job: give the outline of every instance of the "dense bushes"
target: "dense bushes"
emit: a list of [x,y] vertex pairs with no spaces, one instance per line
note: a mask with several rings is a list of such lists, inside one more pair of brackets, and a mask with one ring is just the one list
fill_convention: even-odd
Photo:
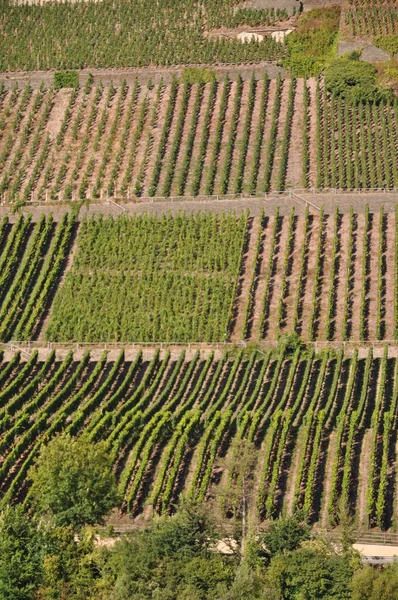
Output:
[[340,8],[333,7],[325,9],[315,9],[305,13],[300,18],[298,22],[298,29],[287,37],[287,44],[288,52],[287,57],[284,63],[286,67],[291,68],[296,76],[311,76],[319,74],[324,68],[327,62],[335,53],[335,45],[338,33],[340,14]]

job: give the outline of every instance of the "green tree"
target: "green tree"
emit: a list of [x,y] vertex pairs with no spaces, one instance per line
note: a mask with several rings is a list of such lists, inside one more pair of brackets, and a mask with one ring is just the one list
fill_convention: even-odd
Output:
[[350,586],[352,574],[352,569],[349,562],[345,557],[334,554],[328,556],[306,549],[302,548],[285,554],[279,554],[272,559],[267,575],[270,589],[278,590],[279,594],[275,597],[282,600],[351,600]]
[[387,567],[380,571],[368,566],[355,572],[352,581],[352,596],[351,600],[395,600],[398,596],[398,565],[396,563]]
[[40,600],[61,600],[65,598],[86,600],[94,596],[98,578],[98,569],[96,565],[96,558],[94,544],[94,532],[92,528],[82,529],[77,538],[72,526],[50,528],[45,533],[45,554],[43,560],[43,579],[39,594]]
[[365,102],[377,102],[383,99],[387,99],[393,92],[378,86],[376,80],[377,70],[372,64],[348,58],[340,58],[331,62],[325,72],[325,83],[328,91],[349,101],[354,103]]
[[162,517],[147,531],[135,531],[126,536],[111,549],[104,551],[104,563],[102,569],[102,580],[108,585],[104,589],[104,599],[121,600],[143,600],[147,598],[171,600],[199,600],[224,598],[233,581],[237,562],[235,558],[214,551],[214,547],[219,536],[205,507],[184,504],[172,517]]
[[75,529],[79,529],[85,525],[93,525],[102,521],[103,517],[116,505],[117,501],[115,476],[112,471],[112,465],[104,443],[92,443],[85,437],[74,438],[67,435],[61,435],[51,441],[47,446],[42,448],[36,464],[29,472],[29,476],[32,481],[32,505],[39,514],[51,516],[57,526],[65,526],[72,525]]
[[29,600],[33,598],[36,589],[42,578],[42,539],[37,530],[36,523],[27,517],[21,507],[9,507],[2,512],[0,518],[0,599],[5,600]]
[[303,524],[295,514],[294,516],[281,517],[270,524],[267,532],[263,535],[262,540],[271,555],[274,555],[288,551],[292,551],[299,547],[302,542],[310,538],[310,527],[304,523]]

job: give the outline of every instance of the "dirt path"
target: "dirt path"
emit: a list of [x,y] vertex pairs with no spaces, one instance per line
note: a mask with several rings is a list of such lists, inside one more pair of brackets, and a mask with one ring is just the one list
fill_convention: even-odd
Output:
[[317,174],[317,151],[316,136],[317,122],[316,99],[316,90],[317,84],[315,78],[310,78],[307,82],[309,93],[309,165],[309,185],[316,185]]
[[306,240],[304,236],[304,218],[300,215],[296,220],[295,238],[293,251],[291,257],[292,264],[291,265],[290,275],[287,280],[287,291],[285,300],[285,304],[288,308],[284,315],[286,316],[284,330],[287,332],[291,332],[293,328],[293,322],[294,312],[293,308],[295,304],[297,296],[299,283],[299,272],[301,260],[301,255],[303,244],[305,244]]
[[368,528],[368,521],[366,511],[366,499],[368,487],[368,477],[371,454],[372,430],[367,430],[363,438],[359,467],[358,499],[357,514],[357,518],[359,527]]
[[247,252],[243,259],[243,272],[239,282],[240,293],[237,299],[237,315],[234,329],[231,335],[231,341],[236,342],[244,339],[242,328],[243,328],[246,308],[249,298],[251,276],[255,267],[255,257],[256,240],[257,240],[260,228],[260,217],[255,217],[252,221],[249,236]]
[[385,312],[385,338],[391,340],[394,338],[394,297],[395,259],[395,227],[396,227],[394,214],[387,214],[386,248],[385,259],[386,263],[385,288],[385,296],[384,300]]
[[364,224],[364,215],[359,214],[357,218],[356,247],[356,252],[354,264],[353,291],[352,295],[354,302],[352,313],[352,318],[351,339],[357,340],[359,339],[360,307],[361,294],[363,270],[362,266],[363,248]]
[[260,335],[259,329],[262,311],[262,304],[265,291],[266,280],[271,247],[271,240],[275,217],[271,216],[268,220],[266,227],[264,230],[264,236],[262,244],[263,247],[260,258],[260,271],[257,279],[253,305],[253,317],[251,331],[251,337],[255,339],[259,339]]
[[335,298],[334,336],[333,337],[337,339],[341,339],[342,335],[345,296],[346,292],[347,278],[348,250],[348,242],[350,222],[349,215],[341,215],[340,232],[340,239],[339,262],[336,279]]
[[279,329],[278,327],[279,323],[278,310],[282,293],[282,281],[285,263],[285,256],[287,249],[289,225],[290,216],[289,218],[284,218],[281,231],[279,238],[279,244],[275,247],[276,261],[274,267],[274,274],[272,278],[269,293],[268,303],[269,307],[269,314],[266,338],[274,338],[278,335]]
[[312,312],[313,290],[315,272],[316,256],[316,250],[319,240],[319,236],[323,234],[320,230],[320,225],[318,216],[314,218],[311,228],[311,244],[312,252],[310,249],[308,257],[307,274],[303,295],[301,326],[301,334],[305,340],[308,335],[308,331]]
[[326,324],[328,311],[329,297],[329,293],[330,287],[335,285],[335,282],[330,282],[330,276],[332,268],[332,254],[334,238],[334,230],[335,220],[334,216],[330,215],[326,218],[326,226],[324,227],[325,235],[323,250],[323,268],[319,288],[319,316],[318,337],[321,339],[326,339]]
[[303,155],[302,153],[303,147],[303,109],[303,103],[304,83],[304,79],[297,79],[296,84],[292,122],[287,165],[286,178],[286,183],[285,187],[302,188]]
[[322,499],[320,522],[322,527],[327,528],[329,525],[328,505],[332,482],[332,471],[335,458],[336,448],[336,435],[335,431],[331,431],[329,438],[329,442],[328,444],[324,479],[323,477],[324,493]]
[[368,281],[369,283],[367,299],[368,313],[366,320],[367,326],[368,339],[376,339],[377,300],[378,292],[378,265],[379,243],[379,232],[380,214],[372,214],[371,219],[371,229],[369,239],[370,244],[369,249],[370,258],[369,263],[370,264]]
[[[245,127],[248,109],[249,92],[250,82],[243,82],[242,94],[241,99],[235,143],[233,152],[228,190],[229,193],[234,193],[237,177],[237,170],[242,149],[242,138],[244,134]],[[250,137],[249,139],[249,146],[250,144]],[[253,114],[252,119],[253,121]]]

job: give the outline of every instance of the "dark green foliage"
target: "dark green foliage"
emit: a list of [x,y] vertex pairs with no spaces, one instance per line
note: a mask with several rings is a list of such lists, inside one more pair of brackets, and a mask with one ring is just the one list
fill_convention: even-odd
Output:
[[21,507],[5,508],[0,517],[0,599],[5,600],[28,600],[33,599],[35,589],[42,577],[41,550],[41,538],[35,526],[26,516]]
[[275,557],[271,562],[267,578],[273,585],[269,586],[276,592],[274,598],[281,600],[351,600],[351,594],[349,588],[352,575],[352,567],[346,557],[330,553],[323,555],[321,552],[307,549],[299,549],[299,550]]
[[55,89],[68,88],[77,88],[79,85],[79,75],[77,71],[63,71],[59,72],[54,72],[54,85]]
[[328,60],[335,55],[335,47],[338,33],[340,14],[340,8],[333,7],[324,9],[314,9],[303,14],[298,21],[298,29],[286,38],[288,53],[284,65],[292,70],[295,76],[313,76],[322,72],[326,65]]
[[200,83],[206,84],[211,82],[217,78],[215,72],[209,69],[192,67],[184,69],[182,76],[182,82],[191,84]]
[[373,38],[373,43],[379,48],[390,54],[391,58],[396,54],[398,54],[398,34],[389,34],[387,35],[379,35]]
[[281,517],[271,523],[268,530],[264,535],[262,540],[270,554],[274,555],[288,551],[292,551],[298,548],[303,541],[309,539],[310,535],[310,528],[306,524],[301,522],[298,517],[294,515],[290,517]]
[[376,102],[385,99],[392,95],[391,90],[386,90],[378,86],[376,82],[376,76],[377,72],[375,67],[369,63],[353,60],[346,58],[342,58],[333,61],[328,67],[325,72],[325,80],[327,89],[334,95],[342,97],[346,100],[354,103],[365,102]]
[[392,600],[398,597],[398,566],[396,562],[395,564],[386,566],[383,570],[377,570],[369,566],[357,571],[354,575],[352,583],[352,593],[351,600]]
[[30,471],[30,477],[33,482],[31,490],[33,507],[38,513],[52,517],[57,525],[62,526],[72,525],[76,530],[87,524],[97,524],[117,503],[115,477],[112,471],[112,463],[105,446],[102,442],[96,444],[88,441],[86,437],[74,438],[64,435],[53,439],[48,445],[42,448],[36,464]]

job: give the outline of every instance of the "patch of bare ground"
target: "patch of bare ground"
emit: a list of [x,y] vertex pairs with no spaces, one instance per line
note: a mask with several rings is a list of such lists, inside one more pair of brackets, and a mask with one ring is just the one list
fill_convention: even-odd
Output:
[[301,456],[304,451],[302,439],[303,435],[299,429],[294,445],[294,446],[291,450],[292,454],[290,468],[287,477],[285,495],[283,501],[283,512],[289,515],[293,513],[295,493],[297,482],[299,467]]
[[[23,158],[20,164],[23,166],[23,179],[22,186],[30,180],[35,168],[40,168],[40,164],[39,164],[40,158],[47,136],[45,129],[44,127],[40,133],[40,137],[36,145],[37,140],[33,139],[31,144],[27,144],[24,153]],[[53,91],[49,91],[43,95],[42,104],[39,110],[36,114],[32,128],[33,129],[36,127],[43,116],[46,104],[53,96]],[[36,148],[33,157],[33,147]],[[42,165],[41,170],[44,169]],[[37,167],[38,163],[39,167]]]
[[376,339],[376,324],[377,312],[378,268],[379,235],[380,214],[373,213],[371,216],[371,229],[369,239],[369,267],[368,288],[368,292],[366,300],[367,309],[367,330],[369,339]]
[[[33,126],[28,129],[25,143],[21,146],[21,134],[24,130],[28,122],[29,117],[30,117],[35,99],[41,92],[37,91],[33,91],[22,113],[22,117],[19,124],[18,133],[14,133],[11,138],[11,143],[8,157],[2,166],[2,171],[7,172],[14,159],[17,150],[21,150],[21,156],[18,162],[19,166],[28,146],[34,130]],[[14,116],[16,117],[21,104],[18,104],[14,109]],[[35,117],[33,122],[37,123],[37,117]],[[11,176],[14,174],[15,169],[13,169]]]
[[171,195],[178,195],[177,185],[179,180],[179,172],[184,162],[187,151],[187,145],[189,133],[191,129],[194,112],[194,108],[199,88],[198,84],[193,84],[190,91],[190,95],[186,112],[178,156],[178,162],[174,171],[173,179],[171,189]]
[[371,455],[372,437],[372,430],[368,429],[364,435],[362,443],[359,467],[358,501],[357,511],[358,521],[358,526],[366,528],[368,527],[368,521],[366,509],[366,502],[368,486],[368,478]]
[[264,179],[265,167],[268,151],[268,147],[270,136],[274,107],[276,96],[276,80],[270,80],[269,82],[267,107],[266,112],[264,125],[263,138],[261,149],[259,165],[259,170],[257,183],[257,190],[260,192],[264,190]]
[[332,253],[334,237],[334,215],[329,215],[326,219],[326,226],[324,229],[325,232],[323,266],[322,274],[320,279],[319,300],[320,309],[319,312],[319,326],[318,330],[320,339],[326,339],[326,325],[328,310],[328,303],[330,286],[335,286],[335,282],[330,282],[330,275],[332,268]]
[[190,194],[198,161],[200,146],[204,130],[204,121],[207,111],[210,93],[210,86],[205,86],[202,99],[196,131],[192,155],[190,163],[190,167],[187,178],[185,189],[185,194]]
[[303,105],[304,83],[304,79],[297,79],[295,92],[293,113],[287,164],[285,187],[302,188],[302,183],[303,159],[302,153],[303,147]]
[[[264,85],[268,85],[268,83],[264,83],[264,79],[256,82],[255,96],[251,124],[249,142],[247,150],[243,179],[243,189],[246,190],[249,188],[250,178],[253,166],[254,152],[256,136],[262,117],[260,112],[262,95],[263,93]],[[262,135],[260,140],[263,140]]]
[[[54,182],[62,169],[64,172],[63,183],[68,182],[75,165],[75,157],[77,156],[83,135],[84,125],[88,117],[88,108],[90,103],[93,90],[87,96],[82,89],[78,94],[73,112],[69,122],[69,126],[66,131],[62,145],[57,151],[57,157],[54,164]],[[65,160],[68,155],[69,161]],[[61,190],[65,186],[61,185]]]
[[256,266],[255,261],[256,240],[257,240],[261,223],[259,217],[254,217],[251,222],[251,226],[247,246],[247,251],[242,262],[243,266],[240,278],[238,284],[238,296],[236,300],[236,317],[233,330],[231,336],[231,341],[236,342],[244,339],[244,334],[243,330],[246,308],[249,298],[251,277]]
[[234,193],[237,180],[237,170],[242,148],[242,138],[244,134],[245,127],[248,109],[248,105],[250,82],[242,82],[242,92],[236,132],[236,137],[232,155],[230,175],[228,189],[228,193]]
[[255,282],[255,286],[253,304],[253,316],[251,326],[251,338],[258,339],[262,336],[259,330],[262,312],[262,306],[265,290],[268,266],[270,258],[271,246],[271,239],[275,216],[272,216],[268,218],[266,225],[263,230],[262,240],[259,259],[259,272]]
[[336,274],[335,286],[334,290],[335,296],[335,306],[334,327],[333,327],[335,339],[342,339],[342,334],[344,311],[344,306],[347,282],[348,247],[348,243],[350,223],[349,215],[345,214],[341,215],[340,230],[340,242],[338,268]]
[[296,217],[296,223],[294,247],[291,257],[290,274],[287,278],[286,292],[285,297],[285,307],[288,307],[285,311],[285,322],[282,331],[285,330],[290,333],[293,328],[293,323],[295,300],[297,296],[299,283],[301,257],[302,247],[306,242],[306,238],[304,235],[304,218],[300,216],[301,217]]
[[[143,195],[147,195],[150,187],[153,175],[153,171],[155,166],[161,138],[168,106],[170,97],[171,88],[170,86],[166,86],[160,102],[160,106],[158,107],[156,124],[150,131],[153,137],[149,157],[145,169],[145,176],[143,184]],[[142,163],[137,162],[137,168],[139,164],[141,169]],[[144,154],[146,148],[146,144],[145,142]]]
[[336,435],[334,431],[332,431],[329,436],[329,440],[327,452],[325,471],[324,482],[324,491],[322,499],[321,513],[320,518],[320,523],[322,527],[327,528],[329,525],[328,505],[332,482],[332,473],[336,450]]
[[277,121],[277,128],[275,152],[274,157],[271,180],[271,189],[278,189],[277,183],[281,164],[282,141],[284,136],[286,121],[289,96],[290,80],[285,79],[282,83],[281,95],[281,99],[278,118]]
[[209,132],[209,138],[206,155],[205,155],[203,171],[201,184],[200,189],[200,193],[204,194],[206,188],[207,174],[209,170],[212,160],[215,137],[217,127],[220,114],[220,107],[225,83],[219,83],[217,88],[217,92],[212,113]]
[[275,338],[279,331],[278,308],[282,292],[282,282],[284,266],[284,261],[288,239],[289,219],[285,217],[282,222],[282,226],[277,245],[275,247],[276,261],[274,267],[274,272],[270,282],[268,303],[269,309],[269,315],[267,321],[266,339],[275,339]]
[[307,80],[307,85],[309,93],[309,165],[309,181],[310,185],[315,185],[317,177],[317,151],[316,136],[317,122],[316,99],[316,93],[317,83],[315,78],[311,78]]
[[[149,138],[153,130],[152,118],[156,102],[156,89],[147,92],[148,104],[148,109],[143,129],[135,150],[135,155],[130,183],[131,190],[132,190],[141,168],[145,168],[144,162],[149,158],[145,156]],[[158,127],[160,126],[158,122],[159,111],[160,107],[158,106],[156,122]],[[129,146],[128,151],[129,157],[133,146]],[[137,124],[136,122],[133,135],[134,136],[137,129]]]
[[[182,109],[182,104],[183,86],[178,86],[178,89],[172,121],[168,138],[161,171],[156,195],[162,195],[164,183],[167,175],[169,160],[176,135],[176,128]],[[186,111],[184,117],[184,123],[186,118]],[[192,93],[190,96],[192,100]]]
[[55,140],[61,128],[62,121],[69,103],[72,92],[70,89],[60,89],[54,96],[52,109],[50,114],[46,125],[45,132],[49,135],[51,140]]
[[319,217],[314,217],[311,230],[311,244],[308,258],[306,282],[303,293],[302,312],[302,316],[301,320],[302,324],[301,330],[301,334],[304,340],[308,337],[308,330],[310,326],[310,320],[312,312],[312,307],[313,293],[316,259],[316,250],[319,240],[319,236],[321,235]]
[[237,83],[231,81],[227,109],[225,115],[221,144],[217,165],[217,170],[215,179],[214,190],[217,193],[222,193],[221,186],[222,177],[225,167],[227,149],[230,139],[233,122],[233,116],[235,99],[237,91]]
[[391,341],[394,337],[394,288],[395,266],[395,218],[394,213],[387,213],[386,216],[387,225],[386,234],[386,246],[385,257],[386,273],[385,296],[384,300],[385,312],[385,338]]
[[355,340],[359,340],[360,309],[359,311],[362,285],[363,269],[363,248],[364,226],[364,214],[358,214],[357,219],[357,237],[356,246],[357,250],[355,256],[354,267],[353,290],[353,297],[354,303],[352,313],[352,318],[351,339]]

